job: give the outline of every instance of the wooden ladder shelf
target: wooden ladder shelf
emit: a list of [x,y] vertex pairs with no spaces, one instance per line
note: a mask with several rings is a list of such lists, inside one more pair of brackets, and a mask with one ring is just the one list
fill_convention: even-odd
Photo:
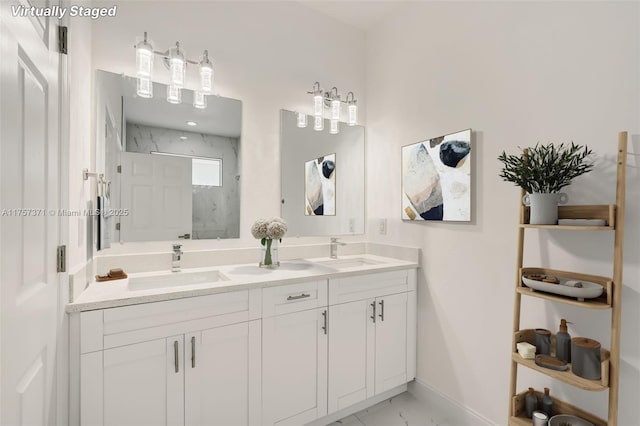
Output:
[[[559,206],[559,219],[604,219],[605,226],[583,226],[535,225],[529,224],[529,208],[521,204],[518,234],[518,250],[517,254],[515,300],[514,307],[509,410],[509,426],[531,425],[531,420],[525,416],[524,399],[526,392],[517,393],[517,382],[518,366],[526,367],[584,390],[599,391],[608,389],[608,419],[604,420],[582,409],[560,400],[554,398],[553,414],[572,414],[583,418],[599,426],[618,426],[618,421],[621,309],[623,266],[625,197],[627,150],[628,132],[620,132],[618,136],[618,147],[616,197],[616,205],[599,205]],[[601,380],[584,379],[572,373],[571,369],[561,372],[540,367],[531,360],[523,359],[517,352],[515,344],[526,341],[533,343],[534,336],[533,330],[520,330],[522,296],[531,296],[589,309],[611,309],[611,333],[609,350],[603,349],[601,353]],[[532,229],[545,229],[581,231],[614,231],[613,264],[613,277],[604,277],[540,268],[523,268],[525,230]],[[592,282],[602,285],[604,290],[600,297],[583,301],[530,289],[522,283],[522,273],[539,273]],[[525,195],[522,189],[521,198]]]

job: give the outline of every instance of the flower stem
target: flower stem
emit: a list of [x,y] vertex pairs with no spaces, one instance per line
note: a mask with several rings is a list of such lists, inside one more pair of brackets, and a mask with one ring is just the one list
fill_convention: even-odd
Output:
[[268,238],[266,240],[266,248],[264,262],[265,265],[272,265],[271,247],[272,243],[272,239]]

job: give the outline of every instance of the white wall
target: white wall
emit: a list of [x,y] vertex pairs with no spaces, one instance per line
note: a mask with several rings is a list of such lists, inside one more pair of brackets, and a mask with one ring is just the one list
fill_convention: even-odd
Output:
[[[324,16],[296,2],[188,2],[184,1],[132,2],[119,1],[116,18],[95,20],[93,26],[93,68],[134,76],[135,52],[132,47],[136,39],[146,30],[158,50],[168,49],[178,39],[190,58],[198,58],[206,48],[214,62],[216,91],[221,95],[242,100],[241,179],[241,202],[240,239],[219,241],[213,240],[185,241],[185,249],[217,248],[258,245],[248,232],[255,218],[280,215],[280,190],[279,109],[311,111],[311,99],[306,93],[316,80],[329,87],[335,85],[343,92],[354,91],[364,105],[364,36],[362,32]],[[114,246],[105,252],[113,253],[137,251],[170,250],[167,242],[157,243],[129,243]],[[156,80],[168,80],[168,71],[156,61]],[[187,88],[195,88],[196,77],[193,66],[187,77]],[[292,236],[286,236],[283,244],[301,242]],[[306,242],[328,240],[324,238],[302,238]],[[365,112],[363,107],[360,116],[365,120]]]
[[[376,226],[370,226],[369,240],[422,247],[423,271],[419,282],[418,379],[498,424],[506,424],[508,395],[519,189],[499,179],[500,163],[495,159],[503,149],[516,154],[518,146],[530,146],[538,142],[574,142],[588,145],[598,154],[596,171],[578,179],[568,191],[573,203],[613,203],[615,199],[615,162],[618,130],[629,130],[631,139],[628,181],[621,379],[620,425],[637,424],[640,413],[636,395],[640,394],[640,345],[638,335],[640,296],[640,214],[639,164],[640,144],[640,65],[640,7],[639,3],[587,2],[414,2],[404,5],[367,33],[367,84],[368,216],[372,225],[379,218],[388,218],[388,235],[378,235]],[[401,222],[400,146],[470,127],[473,128],[475,220],[470,224],[422,223]],[[611,276],[612,236],[608,234],[554,233],[528,231],[525,263]],[[557,332],[560,317],[576,322],[569,330],[572,335],[593,337],[608,347],[609,312],[590,312],[540,301],[524,300],[522,328],[545,327]],[[573,401],[606,417],[606,394],[579,391],[531,372],[522,375],[517,388],[550,385],[552,394]]]
[[[95,194],[95,180],[83,181],[81,177],[83,168],[93,170],[95,164],[91,142],[93,138],[92,127],[92,110],[93,74],[91,66],[91,51],[92,45],[91,20],[83,18],[71,18],[69,23],[68,46],[70,93],[70,118],[69,183],[69,209],[79,211],[86,209],[88,200],[92,200],[92,188]],[[87,218],[83,216],[69,217],[68,270],[72,273],[83,267],[87,259]]]

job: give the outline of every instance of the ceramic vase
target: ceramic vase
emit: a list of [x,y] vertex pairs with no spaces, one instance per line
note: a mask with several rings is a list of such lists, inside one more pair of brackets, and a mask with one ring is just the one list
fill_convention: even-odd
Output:
[[261,244],[260,258],[259,265],[261,267],[274,269],[280,266],[278,254],[278,240],[266,238],[265,240],[265,244]]
[[523,202],[526,206],[530,206],[530,218],[529,223],[536,225],[556,225],[558,221],[558,204],[566,204],[568,201],[568,196],[564,193],[533,193],[531,194],[526,194],[523,198]]

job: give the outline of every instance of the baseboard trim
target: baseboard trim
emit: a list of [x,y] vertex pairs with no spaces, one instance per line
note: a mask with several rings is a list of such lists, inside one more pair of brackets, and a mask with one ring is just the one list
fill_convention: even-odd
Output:
[[456,419],[461,418],[466,418],[465,424],[477,426],[496,426],[493,422],[474,410],[454,400],[433,387],[418,379],[416,379],[408,385],[408,390],[416,399],[437,407],[442,408],[442,412],[448,412],[455,413]]
[[407,384],[404,384],[358,403],[340,410],[329,415],[323,417],[305,425],[306,426],[326,426],[336,421],[361,411],[383,401],[387,400],[404,392],[407,391]]

